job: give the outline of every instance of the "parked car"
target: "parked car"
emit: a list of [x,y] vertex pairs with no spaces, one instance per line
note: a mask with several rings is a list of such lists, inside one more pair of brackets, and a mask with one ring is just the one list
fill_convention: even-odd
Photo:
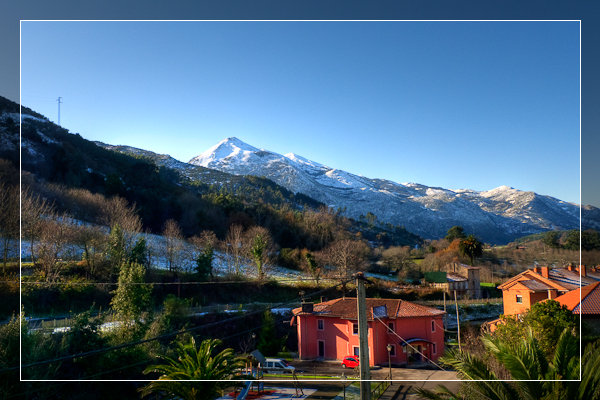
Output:
[[343,359],[342,363],[342,367],[345,368],[355,368],[359,366],[359,357],[357,356],[347,356]]
[[281,359],[267,358],[263,366],[262,365],[263,370],[267,373],[289,373],[293,374],[295,370],[295,367],[291,365],[285,360]]

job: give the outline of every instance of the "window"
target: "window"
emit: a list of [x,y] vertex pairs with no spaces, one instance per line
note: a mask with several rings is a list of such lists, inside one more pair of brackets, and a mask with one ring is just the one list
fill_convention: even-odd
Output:
[[390,354],[392,356],[396,356],[396,347],[395,345],[391,345],[391,349]]
[[523,299],[521,295],[516,295],[516,302],[518,303],[522,303],[523,301]]
[[388,333],[394,332],[395,331],[394,327],[394,323],[392,322],[388,322]]
[[435,343],[432,343],[432,352],[433,354],[437,354],[437,350],[436,345]]
[[435,332],[435,322],[433,319],[431,322],[431,331],[434,332]]
[[358,335],[358,324],[356,323],[351,324],[353,325],[353,335]]
[[359,356],[360,355],[359,348],[359,347],[354,346],[353,349],[353,353],[355,356]]
[[324,321],[322,319],[318,319],[317,322],[317,329],[320,330],[324,330]]

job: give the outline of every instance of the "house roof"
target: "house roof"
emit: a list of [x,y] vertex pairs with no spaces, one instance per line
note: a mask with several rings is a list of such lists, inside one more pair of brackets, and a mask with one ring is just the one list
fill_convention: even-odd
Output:
[[589,277],[580,276],[579,272],[575,271],[570,271],[565,268],[549,268],[548,278],[543,277],[540,273],[536,272],[532,269],[524,271],[497,287],[502,290],[507,289],[513,286],[518,282],[530,280],[539,282],[548,286],[548,289],[555,289],[559,291],[566,292],[577,288],[581,285],[588,285],[598,281],[593,277]]
[[[435,316],[444,314],[444,311],[398,299],[386,299],[366,298],[367,314],[367,319],[373,321],[373,308],[385,306],[387,313],[387,318],[403,318],[414,317]],[[344,297],[320,303],[314,304],[312,315],[316,315],[354,320],[357,320],[357,305],[356,298]],[[294,315],[305,315],[308,313],[303,313],[301,307],[292,310]]]
[[468,279],[462,276],[455,273],[447,273],[447,280],[451,282],[458,282],[467,281]]
[[585,286],[580,289],[580,287],[554,299],[565,306],[576,314],[591,315],[600,314],[600,282],[598,282]]
[[566,287],[571,290],[584,286],[589,285],[597,281],[599,279],[594,279],[594,277],[588,276],[580,276],[580,273],[577,271],[570,271],[564,268],[554,268],[549,270],[549,278],[554,281]]
[[555,288],[544,283],[536,280],[530,279],[532,280],[521,280],[517,282],[517,283],[522,285],[526,287],[526,288],[535,292],[539,292],[556,289]]

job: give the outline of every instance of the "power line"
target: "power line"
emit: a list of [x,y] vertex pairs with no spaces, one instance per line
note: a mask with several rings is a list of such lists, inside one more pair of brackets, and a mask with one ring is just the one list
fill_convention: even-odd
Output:
[[[54,362],[70,360],[76,358],[87,357],[92,355],[101,354],[110,351],[134,346],[157,340],[164,339],[186,333],[190,333],[197,330],[217,326],[224,323],[245,318],[254,315],[262,313],[268,310],[296,303],[296,299],[290,301],[267,306],[260,310],[255,311],[236,316],[219,321],[181,330],[176,331],[160,335],[150,338],[121,344],[100,349],[93,350],[76,354],[68,355],[63,356],[48,360],[34,362],[24,365],[7,368],[0,371],[2,373],[14,370],[49,364]],[[348,282],[353,279],[348,279],[325,289],[313,293],[305,297],[312,297],[318,295],[338,286]]]
[[[74,383],[78,381],[83,381],[92,379],[106,374],[120,371],[132,368],[138,366],[146,364],[152,361],[154,358],[149,358],[134,363],[104,371],[100,371],[96,373],[79,378],[76,380],[64,382],[60,382],[52,387],[57,387],[62,386],[69,383]],[[254,331],[262,327],[265,324],[261,324],[253,328],[250,328],[244,331],[236,332],[235,334],[229,335],[220,339],[222,340],[229,339],[236,336],[240,336]],[[42,387],[37,390],[35,389],[25,392],[8,396],[7,399],[14,398],[18,398],[26,394],[33,392],[39,392],[48,388]],[[286,317],[282,316],[278,316],[275,320],[275,322],[282,322]]]
[[[254,280],[231,280],[229,281],[193,281],[171,282],[136,282],[126,283],[126,285],[202,285],[225,284],[243,284],[261,282]],[[115,286],[120,284],[117,282],[55,282],[33,281],[21,281],[21,284],[58,286],[63,285],[110,285]],[[274,282],[287,282],[310,281],[316,281],[316,278],[308,277],[300,277],[298,278],[289,278],[268,280],[262,281],[263,283]],[[318,278],[319,281],[337,280],[342,278]],[[0,281],[0,283],[17,283],[20,281],[16,280],[14,281]]]

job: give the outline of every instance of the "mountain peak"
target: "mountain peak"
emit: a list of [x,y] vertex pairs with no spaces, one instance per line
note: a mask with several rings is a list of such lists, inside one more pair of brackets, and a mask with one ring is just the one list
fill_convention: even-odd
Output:
[[236,137],[232,136],[222,140],[216,145],[212,147],[219,147],[225,145],[227,146],[241,148],[239,149],[250,151],[257,151],[258,149],[248,144],[240,139]]
[[237,157],[246,158],[252,153],[260,150],[244,142],[236,137],[229,137],[222,140],[204,152],[190,160],[189,163],[206,167],[209,167],[226,159],[229,159]]

